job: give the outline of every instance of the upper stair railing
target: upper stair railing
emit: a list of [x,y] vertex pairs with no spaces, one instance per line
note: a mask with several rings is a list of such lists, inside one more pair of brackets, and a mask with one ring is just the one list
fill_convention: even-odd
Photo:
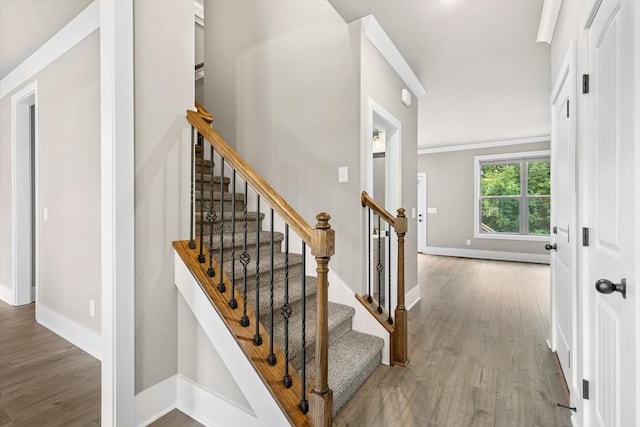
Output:
[[[363,208],[367,209],[368,245],[368,274],[367,295],[357,297],[390,333],[390,358],[391,364],[404,366],[408,365],[407,313],[405,305],[404,262],[404,240],[407,229],[407,222],[404,208],[399,208],[395,217],[364,191],[361,195],[361,203]],[[397,257],[396,292],[397,303],[392,316],[392,246],[391,237],[386,231],[385,223],[395,230],[397,237]],[[372,224],[375,229],[372,233]],[[385,239],[387,244],[382,243]]]
[[[292,424],[297,425],[328,426],[332,424],[333,396],[328,384],[328,264],[334,253],[335,232],[330,227],[328,214],[322,212],[316,216],[318,223],[313,228],[236,152],[223,139],[210,125],[214,118],[201,105],[196,103],[197,111],[187,111],[187,119],[192,127],[191,152],[191,219],[190,240],[185,246],[191,249],[193,260],[201,264],[200,277],[210,278],[212,291],[217,293],[216,298],[225,298],[225,319],[233,324],[229,328],[242,346]],[[317,263],[315,357],[311,374],[314,384],[309,391],[306,384],[307,347],[313,347],[306,344],[305,267],[305,254],[307,244]],[[299,377],[290,370],[289,349],[291,307],[289,303],[289,284],[294,281],[301,282],[302,302],[302,332],[294,341],[301,341],[301,361],[297,361],[302,372]],[[284,236],[285,253],[277,261],[285,264],[284,283],[284,305],[274,309],[274,212],[284,223]],[[284,319],[284,354],[274,346],[274,311],[279,312]],[[298,235],[301,241],[300,255],[289,254],[289,229]],[[267,211],[271,226],[269,232],[261,232],[260,222],[265,215]],[[243,336],[233,331],[246,331],[252,323],[256,331],[251,340],[245,332]],[[299,387],[298,402],[294,402],[287,391]],[[289,265],[295,255],[300,271],[292,271]],[[261,360],[255,361],[254,353],[263,347]],[[254,288],[247,282],[249,269],[255,282]],[[252,196],[252,212],[248,212],[249,189]],[[264,325],[260,323],[260,306],[269,313],[262,313]],[[244,197],[235,191],[237,186],[244,189]],[[255,251],[247,249],[248,241],[255,245]],[[250,293],[254,308],[249,307],[247,302]],[[263,338],[268,337],[268,351],[263,344]],[[270,269],[270,273],[260,275],[261,265],[263,270]],[[196,149],[199,140],[203,142],[201,149]],[[210,153],[205,155],[207,145]],[[265,307],[265,298],[270,301]],[[271,250],[260,250],[265,246]]]

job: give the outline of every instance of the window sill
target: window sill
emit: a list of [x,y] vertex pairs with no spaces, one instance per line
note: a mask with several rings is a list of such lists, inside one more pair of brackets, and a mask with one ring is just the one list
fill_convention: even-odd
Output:
[[477,239],[482,239],[505,240],[524,241],[543,242],[547,242],[551,239],[550,235],[528,235],[506,234],[484,234],[475,233],[474,237]]

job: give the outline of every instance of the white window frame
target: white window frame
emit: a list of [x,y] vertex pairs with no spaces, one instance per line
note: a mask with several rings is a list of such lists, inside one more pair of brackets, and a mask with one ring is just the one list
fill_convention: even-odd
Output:
[[549,241],[549,235],[532,235],[518,234],[500,233],[492,234],[480,232],[480,205],[481,201],[480,184],[480,165],[484,162],[504,162],[515,161],[519,162],[523,160],[545,157],[551,158],[551,154],[550,150],[541,150],[539,151],[521,152],[474,156],[474,237],[481,239],[515,240],[526,241]]

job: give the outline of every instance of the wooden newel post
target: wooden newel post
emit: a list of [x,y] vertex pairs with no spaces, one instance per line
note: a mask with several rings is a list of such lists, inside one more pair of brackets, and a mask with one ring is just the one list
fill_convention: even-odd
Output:
[[315,369],[315,384],[309,396],[309,420],[311,426],[331,426],[332,422],[333,400],[333,393],[328,384],[328,264],[335,251],[335,232],[331,228],[329,222],[330,216],[325,213],[321,213],[316,216],[318,222],[311,236],[311,254],[315,257],[317,264],[317,288],[316,295],[317,307],[316,322]]
[[407,325],[407,313],[405,305],[404,261],[404,239],[407,229],[407,222],[404,208],[397,209],[397,215],[394,226],[398,239],[397,279],[397,306],[395,310],[395,323],[394,346],[394,357],[393,364],[398,365],[405,366],[409,363],[408,356]]

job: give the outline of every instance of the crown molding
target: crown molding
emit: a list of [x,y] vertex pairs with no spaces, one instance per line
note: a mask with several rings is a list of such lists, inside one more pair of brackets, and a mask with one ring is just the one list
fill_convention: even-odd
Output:
[[372,14],[361,18],[363,33],[377,49],[418,99],[427,92],[422,84],[400,52]]
[[562,0],[544,0],[536,42],[543,42],[551,44],[553,37],[560,10],[562,4]]

